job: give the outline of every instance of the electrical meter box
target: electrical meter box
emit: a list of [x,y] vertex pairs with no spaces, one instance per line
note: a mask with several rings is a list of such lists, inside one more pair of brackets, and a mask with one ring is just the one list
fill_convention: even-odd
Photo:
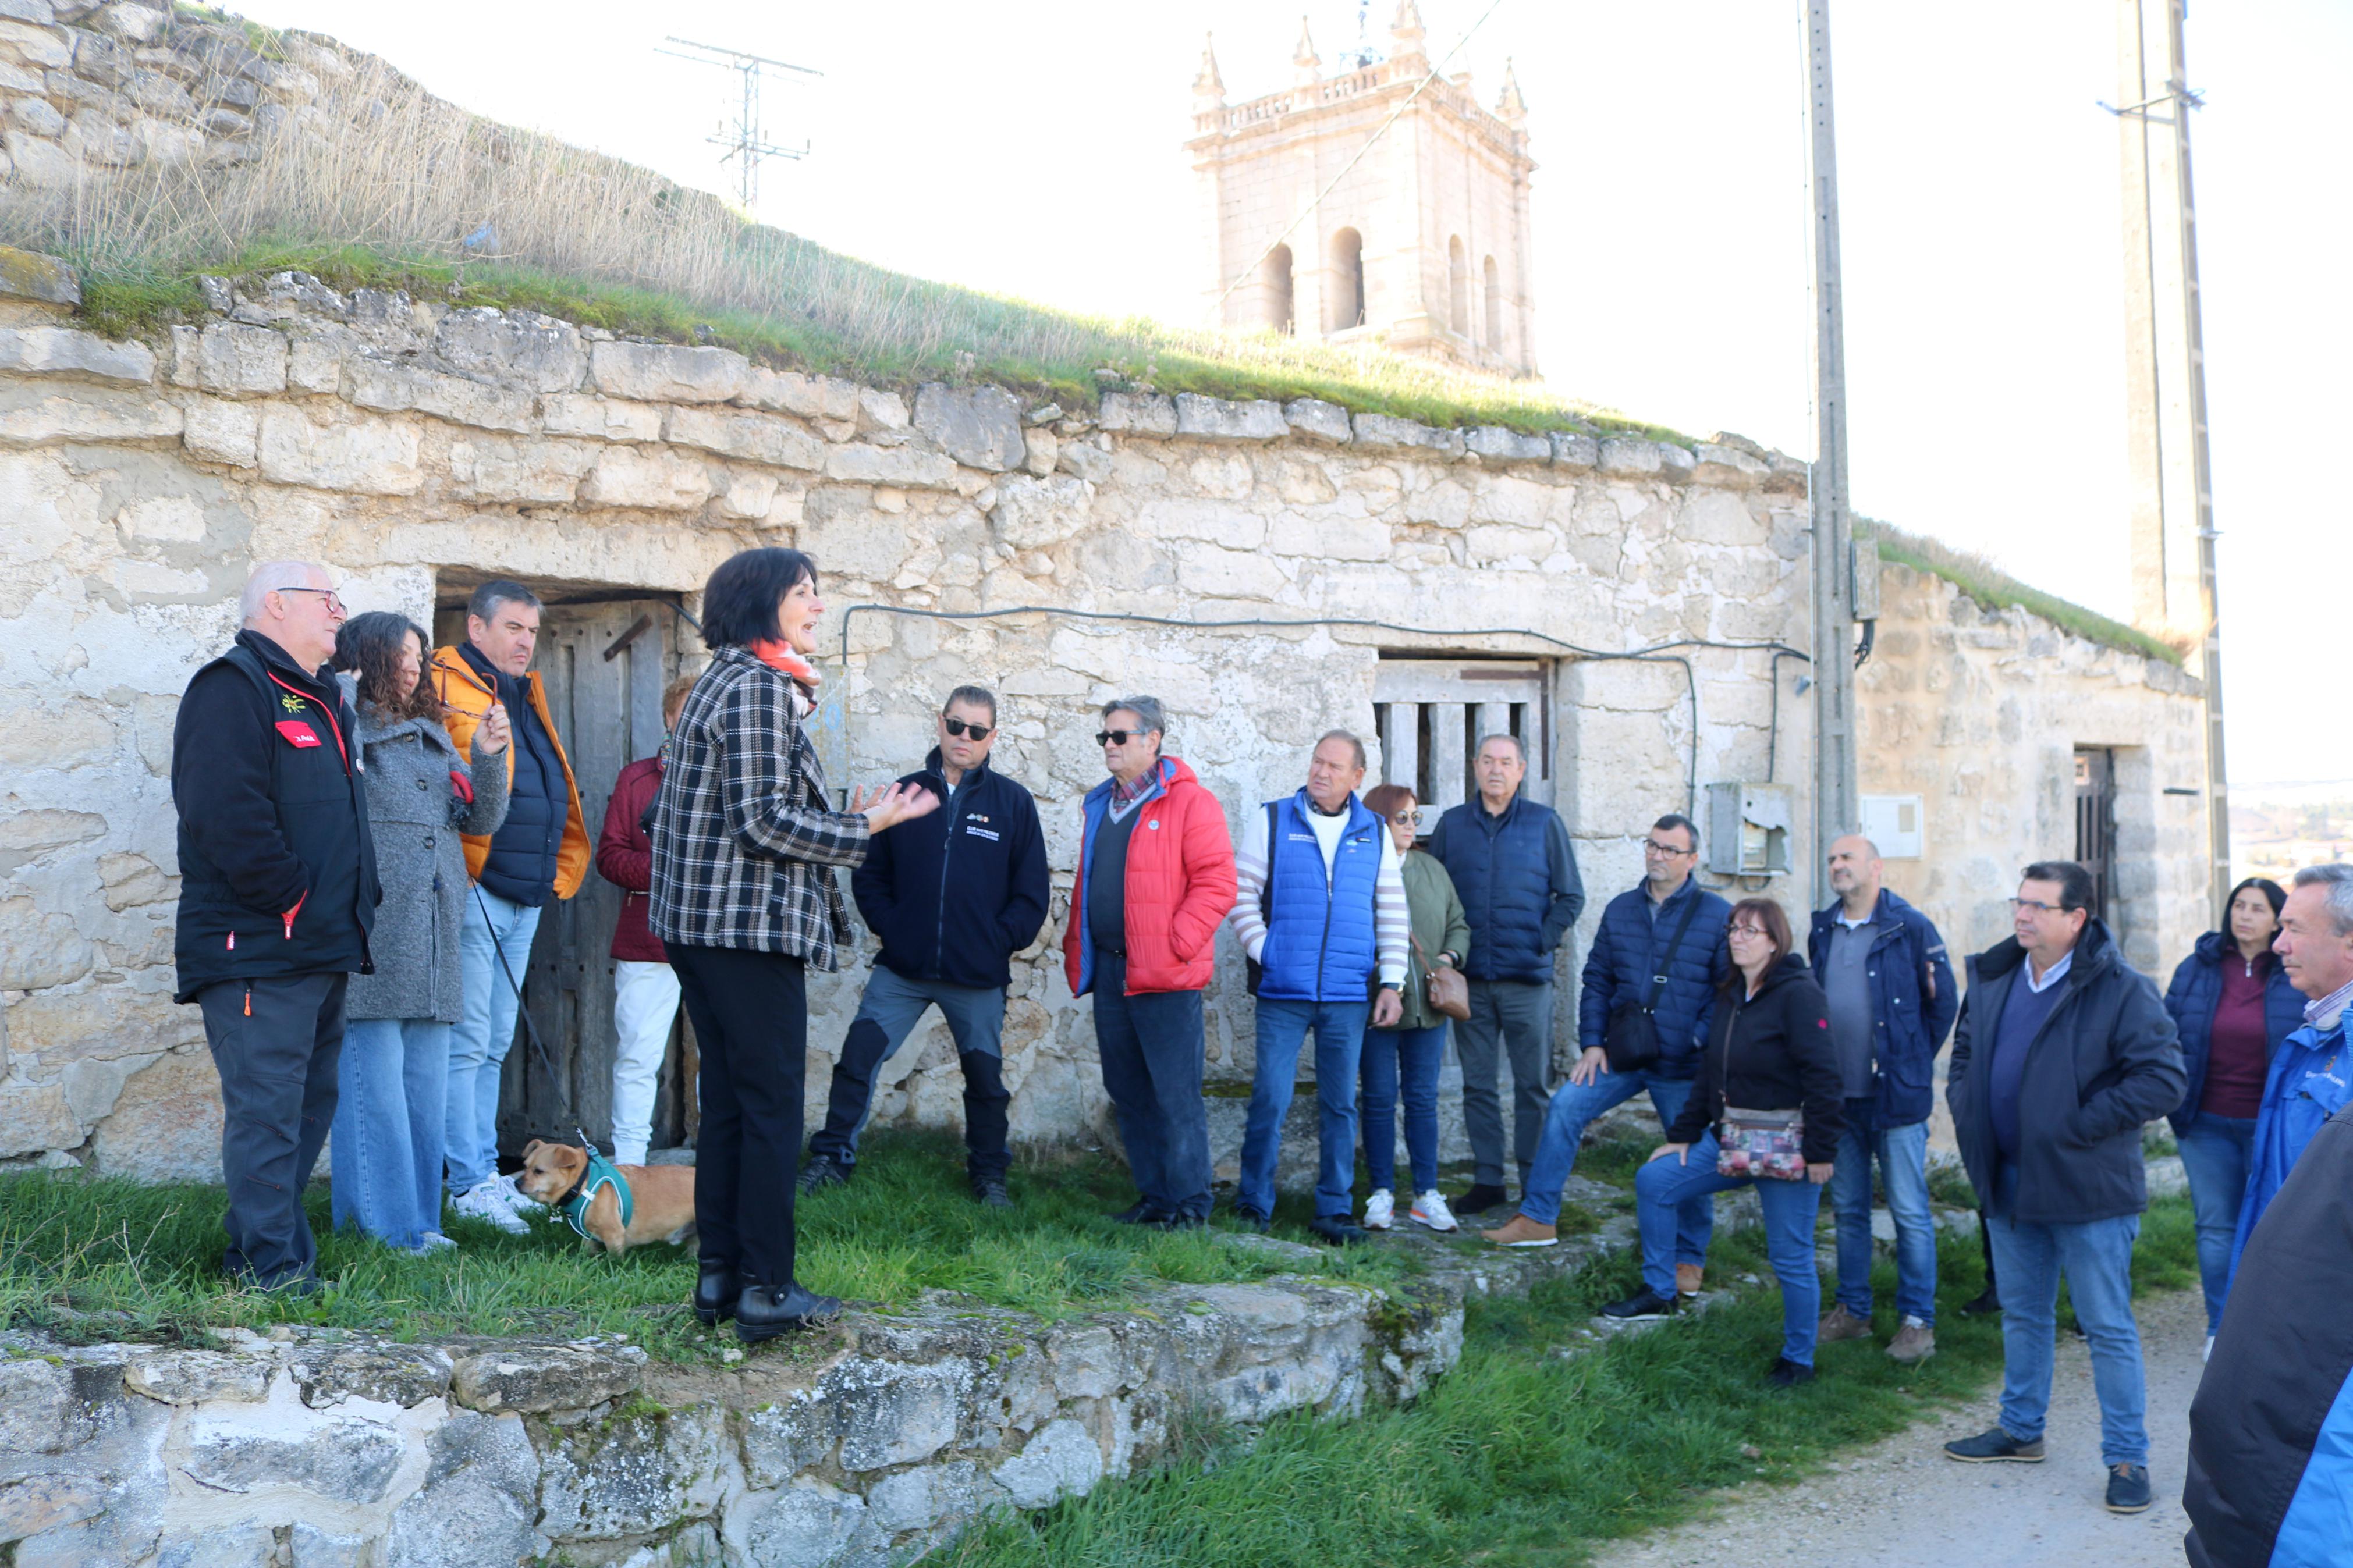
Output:
[[1705,851],[1708,869],[1718,876],[1757,877],[1784,874],[1790,870],[1790,842],[1794,806],[1792,786],[1775,784],[1728,782],[1709,784]]

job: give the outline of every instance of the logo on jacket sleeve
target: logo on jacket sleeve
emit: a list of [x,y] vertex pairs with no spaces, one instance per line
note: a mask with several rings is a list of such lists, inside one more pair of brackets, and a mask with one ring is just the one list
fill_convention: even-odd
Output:
[[279,700],[283,710],[290,714],[304,712],[307,705],[302,699],[290,693],[281,695]]

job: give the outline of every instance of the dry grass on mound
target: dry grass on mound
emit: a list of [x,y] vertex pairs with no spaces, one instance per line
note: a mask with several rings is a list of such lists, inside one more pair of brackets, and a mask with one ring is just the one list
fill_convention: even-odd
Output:
[[195,311],[196,274],[319,262],[351,282],[443,282],[454,299],[565,308],[597,325],[735,345],[760,358],[885,384],[975,375],[1090,403],[1105,384],[1240,396],[1323,396],[1352,406],[1442,424],[1639,427],[1623,417],[1556,397],[1538,384],[1501,380],[1380,351],[1077,315],[896,273],[748,220],[721,201],[623,161],[485,121],[433,96],[379,60],[346,53],[354,68],[275,134],[257,132],[247,163],[149,164],[55,191],[19,188],[0,209],[0,239],[69,258],[86,271],[93,312],[122,330]]

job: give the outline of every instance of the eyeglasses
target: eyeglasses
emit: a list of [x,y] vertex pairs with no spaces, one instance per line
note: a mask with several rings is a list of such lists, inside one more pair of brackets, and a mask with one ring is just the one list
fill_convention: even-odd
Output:
[[1152,731],[1138,730],[1134,731],[1122,729],[1099,731],[1095,737],[1097,743],[1103,747],[1123,746],[1132,739],[1139,739]]
[[333,615],[347,616],[348,610],[334,589],[323,590],[303,586],[290,586],[273,590],[280,593],[300,593],[317,594],[322,595],[325,607]]
[[2014,911],[2030,911],[2037,915],[2060,912],[2070,912],[2067,906],[2052,904],[2037,900],[2011,898],[2008,901]]
[[1695,849],[1689,849],[1662,844],[1654,840],[1646,840],[1643,847],[1646,857],[1665,858],[1670,858],[1696,853]]
[[967,736],[975,742],[983,741],[993,732],[994,726],[976,724],[944,717],[941,721],[945,732],[952,738],[962,738]]
[[1763,927],[1748,924],[1734,924],[1727,929],[1727,935],[1734,937],[1748,937],[1761,939],[1767,939],[1770,935]]

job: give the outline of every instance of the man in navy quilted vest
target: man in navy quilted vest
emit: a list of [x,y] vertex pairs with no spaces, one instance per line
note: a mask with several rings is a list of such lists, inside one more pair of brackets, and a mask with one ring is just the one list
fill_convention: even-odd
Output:
[[1548,1100],[1553,1029],[1555,952],[1585,907],[1584,890],[1566,826],[1556,812],[1519,793],[1526,772],[1526,752],[1518,737],[1501,732],[1482,738],[1472,759],[1479,797],[1448,809],[1430,836],[1429,851],[1445,866],[1461,899],[1472,936],[1466,969],[1472,1012],[1454,1031],[1463,1071],[1463,1114],[1475,1165],[1473,1185],[1452,1202],[1459,1215],[1482,1213],[1504,1202],[1504,1121],[1498,1086],[1500,1056],[1508,1056],[1513,1084],[1514,1154],[1524,1190],[1537,1150]]
[[1408,969],[1409,917],[1398,854],[1383,821],[1356,797],[1367,761],[1362,742],[1350,733],[1335,730],[1317,742],[1305,786],[1292,796],[1266,803],[1246,819],[1236,860],[1239,888],[1230,922],[1256,972],[1256,1067],[1242,1153],[1237,1211],[1245,1223],[1263,1231],[1272,1212],[1282,1125],[1290,1105],[1304,1036],[1314,1030],[1321,1156],[1312,1232],[1334,1245],[1364,1240],[1366,1232],[1352,1222],[1358,1071],[1365,1028],[1396,1023]]

